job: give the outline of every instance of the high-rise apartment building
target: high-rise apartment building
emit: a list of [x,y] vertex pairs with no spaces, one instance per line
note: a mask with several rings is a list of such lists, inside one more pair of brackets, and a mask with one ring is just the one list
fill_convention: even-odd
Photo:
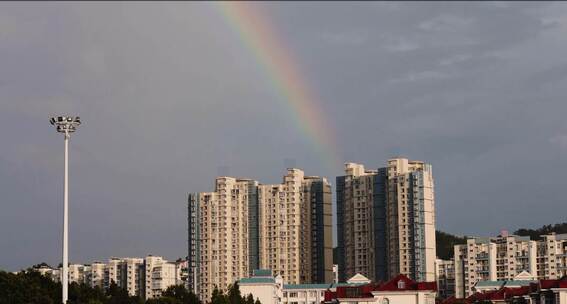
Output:
[[475,287],[478,282],[491,281],[525,280],[525,278],[550,280],[560,278],[567,274],[567,234],[558,235],[554,234],[542,236],[542,240],[536,241],[526,237],[511,235],[504,232],[499,236],[491,238],[473,238],[467,239],[467,243],[462,245],[455,245],[454,250],[455,276],[455,294],[457,298],[463,298],[469,296],[475,292]]
[[387,167],[367,171],[363,165],[352,163],[345,164],[345,175],[337,177],[337,218],[339,265],[342,280],[359,272],[374,281],[386,280],[402,273],[418,281],[435,281],[435,228],[434,185],[431,166],[421,161],[412,161],[402,158],[389,159]]
[[366,170],[362,164],[349,163],[345,164],[345,176],[340,176],[336,178],[338,249],[339,281],[343,281],[359,273],[374,281],[382,281],[387,279],[386,238],[386,213],[385,206],[386,198],[385,194],[387,177],[386,170]]
[[407,275],[418,281],[435,281],[435,263],[436,255],[435,226],[434,185],[431,165],[425,163],[421,161],[410,161],[403,158],[389,159],[387,170],[388,174],[386,202],[386,218],[389,271],[390,276],[399,273]]
[[258,210],[257,191],[257,181],[227,177],[217,177],[215,184],[215,191],[190,194],[188,201],[188,286],[198,294],[203,301],[209,299],[215,287],[225,289],[231,284],[240,278],[248,276],[252,265],[258,265],[258,245],[257,214]]
[[303,170],[289,168],[281,184],[263,185],[258,186],[259,215],[260,221],[259,229],[260,239],[259,245],[260,261],[260,268],[272,270],[290,284],[331,282],[333,277],[332,272],[332,209],[331,188],[326,179],[314,176],[305,176]]
[[269,268],[294,283],[332,282],[332,218],[330,185],[324,178],[307,176],[300,169],[289,169],[282,184],[268,185],[259,185],[257,181],[227,177],[217,177],[215,185],[215,191],[189,194],[188,205],[188,286],[198,294],[203,301],[208,301],[215,287],[223,290],[241,278],[249,277],[254,269]]

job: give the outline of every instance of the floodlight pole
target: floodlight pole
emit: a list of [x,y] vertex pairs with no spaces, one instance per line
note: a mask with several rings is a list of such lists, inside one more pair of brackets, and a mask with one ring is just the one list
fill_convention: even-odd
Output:
[[70,134],[74,132],[81,122],[79,117],[61,116],[50,118],[50,124],[56,127],[57,132],[64,134],[64,191],[63,195],[64,199],[63,218],[63,231],[62,266],[61,280],[62,286],[62,303],[67,304],[68,298],[68,203],[68,194],[69,168],[68,159]]
[[65,130],[64,137],[64,199],[63,222],[63,232],[62,273],[62,303],[67,304],[68,296],[68,148],[70,136],[69,132]]

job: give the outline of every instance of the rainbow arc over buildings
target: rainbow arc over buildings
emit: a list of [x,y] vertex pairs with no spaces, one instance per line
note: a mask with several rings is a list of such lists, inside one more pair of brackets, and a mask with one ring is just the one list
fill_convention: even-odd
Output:
[[243,45],[254,55],[260,68],[265,72],[277,93],[281,96],[289,115],[297,129],[312,146],[314,152],[318,154],[329,168],[336,168],[342,164],[342,159],[339,155],[335,132],[324,112],[322,102],[300,67],[300,62],[270,19],[268,15],[256,4],[246,2],[234,1],[232,2],[213,2],[213,6],[220,13],[227,24],[238,36]]

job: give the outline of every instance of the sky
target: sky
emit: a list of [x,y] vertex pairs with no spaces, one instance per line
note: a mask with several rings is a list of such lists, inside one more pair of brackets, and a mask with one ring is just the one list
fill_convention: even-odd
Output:
[[[308,175],[326,176],[333,185],[345,161],[360,162],[371,168],[384,167],[388,158],[400,156],[432,163],[435,181],[437,229],[455,234],[491,236],[503,231],[566,221],[567,118],[567,3],[557,2],[331,2],[276,2],[248,4],[264,20],[242,29],[223,12],[222,6],[209,3],[1,2],[0,15],[0,269],[15,271],[43,261],[57,266],[61,253],[63,157],[63,137],[49,125],[49,116],[66,113],[79,115],[84,122],[70,140],[70,262],[84,263],[116,256],[162,255],[170,260],[185,256],[187,235],[186,210],[187,192],[212,191],[216,175],[247,177],[266,183],[279,183],[289,164],[302,168]],[[292,106],[296,95],[286,94],[285,70],[289,68],[293,80],[312,98]],[[262,31],[277,44],[252,44],[246,37]],[[287,63],[275,62],[274,52],[283,54]],[[315,121],[304,115],[309,108],[319,118]]]

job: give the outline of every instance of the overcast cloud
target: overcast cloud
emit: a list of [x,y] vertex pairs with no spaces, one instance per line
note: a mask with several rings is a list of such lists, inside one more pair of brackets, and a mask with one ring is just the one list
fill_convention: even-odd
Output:
[[[151,253],[173,259],[186,255],[186,192],[212,190],[214,178],[219,173],[253,178],[265,183],[278,183],[290,158],[308,174],[326,176],[332,181],[343,172],[341,163],[331,168],[306,142],[258,62],[209,3],[30,3],[0,3],[0,269],[16,270],[43,261],[56,265],[60,255],[63,138],[47,123],[50,114],[78,113],[85,123],[71,140],[70,261],[84,263],[113,256],[143,256]],[[567,155],[567,4],[559,2],[410,3],[406,2],[342,3],[270,3],[261,3],[289,48],[295,53],[311,87],[321,96],[322,106],[336,132],[338,155],[374,168],[383,166],[389,157],[400,155],[433,163],[436,186],[437,229],[457,234],[494,235],[500,231],[566,221],[567,206],[565,198]]]

